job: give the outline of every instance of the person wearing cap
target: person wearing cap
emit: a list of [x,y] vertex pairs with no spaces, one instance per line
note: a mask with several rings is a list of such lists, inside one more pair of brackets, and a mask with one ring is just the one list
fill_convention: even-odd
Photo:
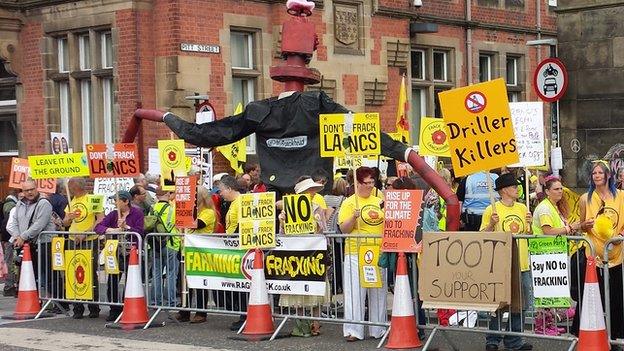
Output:
[[[501,174],[495,181],[495,190],[500,194],[500,200],[487,206],[483,214],[480,230],[489,232],[496,231],[508,232],[514,234],[531,234],[532,215],[525,205],[518,201],[518,181],[512,173]],[[519,249],[520,266],[522,273],[522,294],[525,305],[522,309],[528,309],[532,305],[531,276],[529,268],[528,250],[527,239],[518,241]],[[522,337],[515,335],[486,334],[486,350],[498,350],[499,344],[502,340],[506,350],[533,350],[532,345],[523,341]],[[507,327],[513,332],[523,332],[523,313],[511,311]],[[500,310],[490,318],[489,330],[500,330],[503,311]]]
[[[366,309],[365,304],[366,297],[368,294],[368,319],[372,322],[387,322],[386,302],[387,288],[386,269],[376,267],[379,271],[381,287],[377,288],[365,288],[360,285],[359,249],[360,245],[381,245],[381,239],[367,238],[347,238],[346,240],[343,270],[344,318],[348,320],[363,321]],[[360,234],[373,235],[381,237],[384,219],[384,213],[381,207],[383,200],[372,195],[375,184],[375,173],[373,169],[368,167],[359,167],[355,173],[357,182],[356,193],[343,201],[338,214],[338,224],[343,234]],[[348,342],[364,339],[364,326],[359,324],[352,324],[344,323],[343,328],[343,335]],[[369,326],[369,333],[374,338],[381,338],[385,333],[385,327],[375,326]]]
[[[94,211],[89,199],[89,195],[86,189],[86,180],[83,178],[72,178],[68,180],[68,187],[71,199],[68,205],[65,209],[65,215],[63,221],[63,226],[69,227],[68,232],[77,234],[69,235],[69,249],[87,249],[92,251],[92,277],[96,277],[96,273],[98,265],[98,234],[86,235],[84,233],[93,231],[96,221],[100,221],[103,217],[103,213]],[[84,312],[84,305],[76,302],[73,306],[73,319],[82,319]],[[88,304],[89,314],[89,318],[98,318],[100,309],[97,304]],[[94,293],[97,297],[97,284]]]
[[[109,197],[116,200],[116,210],[112,211],[100,222],[95,226],[94,231],[99,235],[112,234],[124,232],[135,232],[142,236],[144,233],[144,216],[141,210],[131,205],[132,197],[128,191],[119,191],[116,195]],[[127,263],[127,253],[121,248],[118,250],[120,274],[110,274],[108,277],[108,286],[107,295],[108,301],[118,303],[122,302],[122,296],[119,296],[119,282],[122,272],[126,269],[121,262]],[[107,321],[115,321],[120,314],[122,310],[121,306],[111,306]],[[124,239],[125,238],[113,235],[114,238]],[[133,238],[127,239],[132,240]]]

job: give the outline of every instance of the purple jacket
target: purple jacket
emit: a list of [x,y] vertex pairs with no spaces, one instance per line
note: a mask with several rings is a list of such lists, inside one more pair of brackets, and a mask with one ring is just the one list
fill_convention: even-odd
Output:
[[[144,235],[144,216],[141,210],[131,206],[130,211],[126,218],[126,224],[130,227],[130,231],[135,232],[142,236]],[[117,228],[118,215],[118,211],[115,210],[106,215],[104,219],[99,223],[95,226],[94,231],[98,234],[104,234],[107,228]]]

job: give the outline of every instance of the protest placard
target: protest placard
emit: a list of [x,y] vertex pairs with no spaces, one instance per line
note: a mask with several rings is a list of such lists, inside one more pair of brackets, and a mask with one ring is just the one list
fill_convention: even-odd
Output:
[[102,195],[104,198],[104,213],[107,214],[116,209],[115,200],[110,198],[111,196],[115,195],[117,191],[126,190],[124,191],[129,191],[134,184],[133,178],[97,178],[94,180],[94,184],[93,193],[96,195]]
[[570,307],[570,288],[568,272],[568,243],[566,238],[558,236],[549,236],[547,237],[539,237],[528,239],[531,273],[533,287],[534,303],[534,307],[539,308],[566,308]]
[[240,195],[241,202],[238,221],[239,221],[239,230],[240,248],[246,249],[257,248],[270,248],[275,247],[275,192],[267,192],[265,193],[253,193]]
[[41,155],[29,156],[28,159],[32,179],[58,178],[81,177],[89,176],[89,170],[85,153],[81,152],[82,153],[76,153],[53,155]]
[[488,170],[520,162],[517,147],[507,96],[506,86],[503,78],[490,81],[439,93],[442,112],[449,132],[449,143],[451,150],[451,160],[456,176],[463,176],[484,170]]
[[175,176],[186,176],[186,160],[184,144],[184,140],[158,140],[158,146],[160,163],[161,185],[162,189],[166,191],[175,191]]
[[87,200],[91,211],[95,213],[103,213],[104,211],[104,206],[105,200],[103,195],[88,194],[87,196]]
[[444,120],[440,118],[422,117],[420,121],[420,132],[418,153],[422,156],[428,155],[429,156],[439,156],[450,157],[450,149],[447,129]]
[[416,252],[416,230],[419,222],[423,195],[423,190],[387,190],[385,193],[384,208],[384,226],[381,250],[385,252]]
[[175,226],[179,228],[197,228],[197,196],[196,198],[197,190],[197,176],[186,176],[184,177],[176,177],[175,183]]
[[[27,159],[16,158],[12,158],[11,163],[11,167],[9,177],[8,187],[18,189],[22,189],[22,183],[27,180],[30,176],[30,167]],[[36,186],[38,191],[44,193],[51,194],[55,193],[56,189],[56,181],[53,179],[35,179]]]
[[541,166],[545,164],[545,146],[544,127],[543,102],[516,102],[509,104],[520,162],[510,166],[517,167],[526,167]]
[[298,195],[286,195],[282,197],[285,216],[284,225],[284,234],[306,234],[315,232],[316,226],[310,194],[300,194]]
[[91,178],[106,177],[137,177],[140,173],[140,165],[138,155],[138,149],[136,144],[130,143],[113,144],[112,159],[108,159],[109,155],[107,148],[107,144],[86,144],[87,153],[88,160]]
[[93,300],[93,270],[92,266],[93,262],[92,255],[93,254],[92,250],[64,250],[65,256],[64,258],[66,263],[65,272],[65,290],[66,298],[72,300]]
[[[280,236],[276,248],[266,251],[264,255],[264,264],[267,287],[269,294],[302,295],[324,296],[326,292],[326,275],[330,266],[326,240],[323,236]],[[253,268],[254,250],[239,250],[239,240],[235,238],[188,234],[184,236],[184,250],[186,275],[189,288],[248,292],[250,288],[251,273]]]
[[468,310],[494,311],[503,305],[511,303],[512,239],[511,233],[497,232],[423,232],[423,250],[420,256],[421,260],[419,279],[419,296],[423,300],[423,308],[444,308]]
[[51,150],[52,154],[66,154],[71,152],[69,145],[69,139],[67,134],[58,132],[51,132],[50,135]]
[[[321,157],[331,157],[344,156],[345,154],[366,156],[379,155],[381,150],[379,113],[357,113],[352,115],[346,114],[320,114],[319,119],[320,141]],[[348,138],[344,139],[347,134]]]

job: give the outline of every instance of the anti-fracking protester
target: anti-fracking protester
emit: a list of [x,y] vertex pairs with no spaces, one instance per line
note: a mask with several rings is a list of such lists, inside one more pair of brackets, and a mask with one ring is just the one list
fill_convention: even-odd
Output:
[[[481,225],[482,215],[485,209],[490,203],[490,199],[486,176],[486,172],[479,172],[470,175],[462,179],[457,190],[457,196],[461,204],[461,217],[463,224],[464,231],[478,231]],[[491,179],[493,183],[499,175],[490,172]],[[495,198],[498,198],[498,194],[495,194]]]
[[65,185],[66,179],[56,179],[56,188],[55,193],[49,195],[47,198],[50,202],[53,208],[53,210],[60,219],[64,219],[65,213],[65,208],[67,207],[68,201],[65,189]]
[[617,189],[624,190],[624,167],[619,167],[617,171],[617,176],[616,181],[617,179],[616,185]]
[[[496,231],[510,232],[514,234],[531,233],[532,214],[523,203],[518,202],[518,181],[512,173],[506,173],[497,178],[495,182],[495,190],[500,194],[500,200],[494,204],[495,212],[490,204],[484,211],[480,230],[489,232]],[[529,269],[529,260],[527,240],[522,238],[518,243],[522,285],[523,310],[529,309],[532,305],[531,273]],[[532,345],[523,341],[522,337],[515,335],[486,334],[486,350],[498,350],[501,339],[506,350],[533,350]],[[520,333],[524,331],[523,313],[512,310],[504,329]],[[489,330],[501,330],[504,309],[500,309],[490,317]]]
[[[359,238],[348,238],[346,242],[345,251],[343,283],[344,301],[344,318],[348,320],[355,320],[360,321],[364,320],[366,308],[364,303],[368,294],[368,320],[372,322],[383,322],[387,321],[386,300],[387,288],[386,269],[380,268],[381,288],[365,288],[360,285],[360,273],[358,249],[361,244],[374,245],[381,245],[381,239]],[[381,236],[383,228],[384,214],[381,207],[382,199],[371,195],[375,185],[374,170],[368,167],[359,167],[356,172],[357,189],[355,194],[346,199],[339,210],[338,221],[342,233],[349,234],[364,234]],[[364,340],[364,326],[359,324],[352,324],[344,323],[343,328],[343,335],[347,341]],[[381,338],[385,332],[385,327],[369,326],[369,334],[375,338]]]
[[[603,160],[597,160],[592,163],[589,190],[580,197],[580,207],[581,229],[592,243],[597,257],[596,263],[601,269],[605,265],[602,261],[605,246],[608,240],[624,235],[624,191],[616,189],[615,180],[608,162]],[[623,259],[621,243],[616,243],[609,252],[608,259],[610,304],[611,312],[611,340],[624,338],[624,316],[621,312],[624,308],[622,274],[622,265]],[[577,335],[580,316],[579,304],[578,303],[571,332]],[[578,298],[582,302],[584,273]],[[604,274],[599,274],[600,285],[604,287]],[[589,250],[584,249],[585,253],[589,256]],[[584,266],[585,260],[579,261]],[[601,295],[604,305],[604,294]],[[586,271],[579,268],[580,273]]]
[[[327,219],[326,229],[326,233],[331,234],[336,234],[340,233],[338,225],[338,216],[339,210],[343,202],[346,198],[346,193],[348,185],[347,181],[341,177],[334,179],[332,190],[330,194],[323,196],[328,207],[333,210],[331,214]],[[342,270],[343,254],[343,238],[335,237],[330,248],[331,252],[331,261],[337,263],[329,266],[328,274],[329,280],[334,282],[331,287],[334,294],[342,293],[342,278],[343,274]]]
[[155,193],[157,188],[160,186],[160,176],[159,174],[155,174],[147,173],[146,175],[147,185],[145,188],[148,192],[148,202],[152,207],[156,200],[157,202]]
[[[120,191],[115,195],[110,197],[115,200],[117,210],[111,212],[100,222],[96,225],[94,230],[98,235],[111,234],[126,232],[134,232],[140,235],[144,235],[144,217],[142,211],[130,205],[133,198],[128,191]],[[119,282],[121,274],[127,269],[121,262],[128,262],[127,257],[129,253],[122,248],[118,249],[119,274],[108,274],[108,284],[107,295],[108,301],[115,302],[122,302],[123,296],[119,296]],[[114,321],[121,314],[122,306],[111,306],[107,321]],[[133,241],[132,236],[128,241]]]
[[247,162],[244,166],[244,174],[248,175],[250,180],[251,184],[250,183],[251,188],[260,182],[260,172],[261,172],[259,164],[255,162]]
[[242,193],[248,193],[252,187],[252,183],[251,178],[249,174],[242,174],[242,175],[236,177],[239,187],[239,191]]
[[[68,246],[70,250],[92,250],[91,256],[92,277],[97,277],[98,257],[98,235],[87,235],[82,233],[93,231],[96,221],[102,220],[103,214],[94,212],[89,197],[85,178],[72,178],[67,181],[69,192],[72,198],[65,210],[65,216],[63,220],[63,226],[69,227],[68,231],[71,233],[81,233],[68,236],[69,240]],[[73,319],[82,319],[84,312],[84,305],[76,302],[73,306]],[[98,318],[100,310],[98,304],[88,304],[89,314],[89,318]],[[55,291],[55,297],[63,297],[62,293]],[[95,284],[94,295],[98,294],[97,284]],[[58,290],[62,289],[59,285]]]
[[20,192],[18,189],[8,188],[8,193],[2,204],[2,214],[0,224],[0,231],[4,262],[4,266],[6,269],[5,283],[3,291],[3,296],[16,296],[17,292],[15,265],[14,266],[13,257],[14,250],[12,244],[9,242],[11,235],[7,229],[7,224],[9,220],[11,211],[16,205],[19,200],[18,197]]
[[132,206],[135,206],[143,212],[144,216],[148,215],[151,211],[151,207],[147,200],[148,194],[147,189],[146,191],[143,185],[135,184],[129,191],[132,197]]
[[325,201],[323,196],[318,193],[324,188],[324,184],[315,182],[310,176],[305,175],[300,177],[295,185],[294,190],[297,194],[305,193],[310,195],[312,202],[318,206],[322,210],[321,213],[324,219],[329,218],[333,212],[333,208],[329,208]]
[[[147,191],[143,199],[147,206],[152,206],[156,201],[154,196],[148,191],[146,190],[150,189],[150,184],[148,180],[147,176],[141,173],[139,176],[135,177],[134,180],[134,184],[137,185],[141,186]],[[154,190],[155,188],[151,189]]]

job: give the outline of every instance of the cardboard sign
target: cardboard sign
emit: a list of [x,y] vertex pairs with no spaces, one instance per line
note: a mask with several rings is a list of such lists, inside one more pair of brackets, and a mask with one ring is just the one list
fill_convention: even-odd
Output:
[[444,120],[440,118],[422,117],[420,124],[420,132],[418,153],[422,156],[428,155],[429,156],[439,156],[450,157],[450,148],[448,140],[448,132]]
[[320,143],[321,157],[331,157],[344,156],[345,154],[366,156],[373,155],[380,155],[381,149],[379,113],[357,113],[355,114],[322,114],[319,119]]
[[67,265],[65,269],[65,285],[66,299],[77,300],[93,300],[93,283],[92,250],[65,250],[65,261]]
[[81,152],[82,153],[76,153],[53,155],[41,155],[29,156],[28,160],[30,167],[31,175],[33,179],[57,178],[84,177],[89,176],[89,167],[88,167],[85,153]]
[[[18,189],[22,189],[22,183],[27,180],[30,176],[30,167],[27,159],[12,158],[8,187]],[[42,193],[53,194],[56,190],[56,181],[53,179],[35,179],[37,190]]]
[[421,256],[421,274],[419,274],[419,296],[424,301],[423,308],[443,308],[463,310],[469,310],[494,311],[503,305],[511,303],[512,243],[512,233],[496,232],[424,232],[423,237],[423,250]]
[[568,243],[565,237],[558,236],[556,237],[549,236],[528,239],[529,244],[530,264],[534,295],[535,299],[534,306],[541,308],[565,308],[570,307],[570,288],[568,272]]
[[133,178],[96,178],[94,182],[94,186],[93,191],[94,195],[99,195],[103,196],[104,200],[104,214],[106,215],[112,211],[116,210],[115,200],[108,198],[114,195],[118,191],[124,190],[129,191],[134,184]]
[[284,228],[285,234],[304,234],[315,233],[316,226],[311,198],[309,194],[301,194],[299,195],[286,195],[282,197],[285,215]]
[[270,248],[275,247],[275,192],[267,192],[265,193],[253,193],[240,195],[241,201],[239,216],[239,230],[240,248],[248,249],[257,248]]
[[416,252],[416,230],[419,222],[423,195],[423,190],[387,190],[385,193],[384,210],[384,228],[381,249],[385,252]]
[[503,78],[439,93],[442,112],[448,129],[452,164],[456,176],[463,176],[481,171],[514,164],[519,161],[518,151],[507,96],[506,86]]
[[52,154],[65,154],[70,153],[69,140],[68,136],[64,133],[54,132],[50,132],[50,138],[51,150]]
[[179,228],[197,228],[197,176],[187,176],[185,177],[176,177],[175,194],[175,226]]
[[110,154],[106,144],[87,144],[86,147],[91,178],[106,177],[137,177],[140,173],[140,165],[138,155],[138,149],[136,144],[130,143],[123,143],[119,144],[114,144],[112,152],[113,158],[109,160]]
[[161,174],[161,186],[164,191],[175,191],[175,176],[187,176],[185,164],[186,160],[184,144],[184,140],[159,140],[158,143]]
[[544,127],[543,102],[515,102],[517,103],[509,103],[520,162],[511,166],[516,167],[524,167],[541,166],[545,164],[545,148]]

